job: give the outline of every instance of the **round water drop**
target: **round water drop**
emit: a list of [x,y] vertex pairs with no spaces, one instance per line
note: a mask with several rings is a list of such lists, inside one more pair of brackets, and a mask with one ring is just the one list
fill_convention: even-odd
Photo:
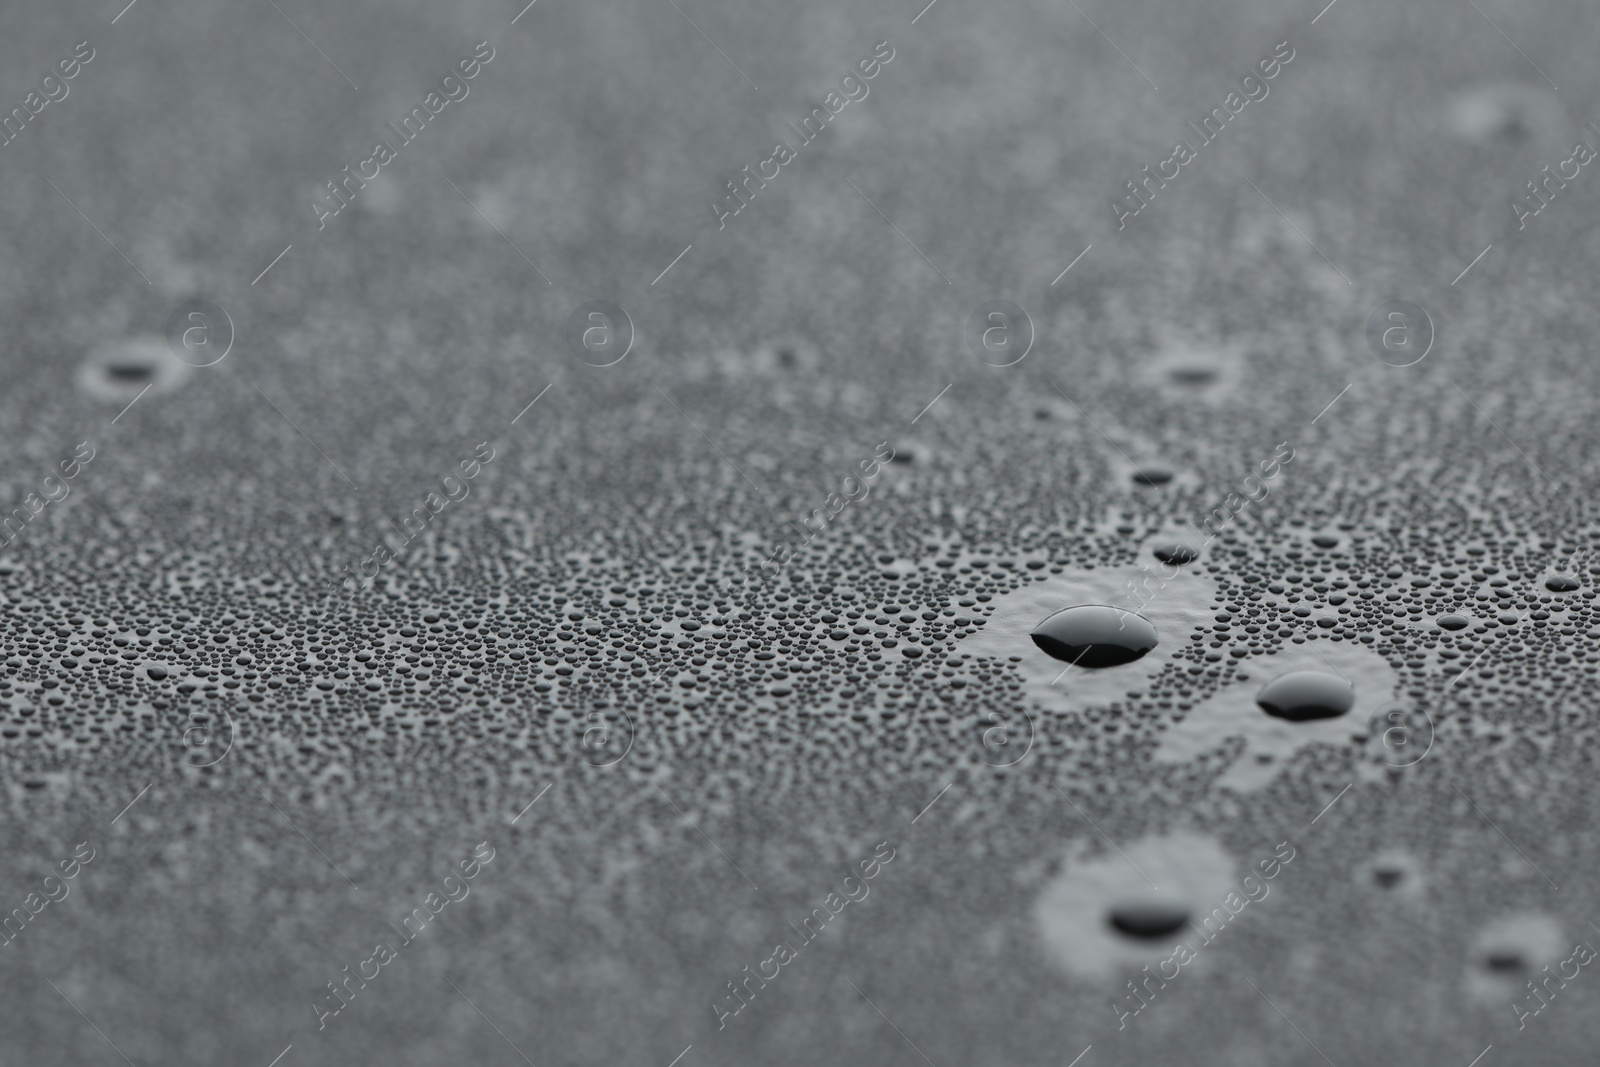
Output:
[[1154,487],[1164,485],[1170,482],[1174,477],[1173,473],[1163,468],[1151,467],[1137,469],[1132,476],[1132,480],[1137,484]]
[[1256,698],[1258,705],[1270,715],[1290,721],[1299,722],[1338,717],[1348,712],[1354,706],[1355,694],[1351,683],[1332,673],[1316,670],[1299,670],[1280,675],[1262,687]]
[[1174,542],[1155,546],[1152,550],[1152,554],[1161,562],[1176,565],[1188,564],[1199,558],[1199,552],[1188,545]]
[[1312,537],[1311,541],[1316,547],[1324,549],[1331,549],[1335,547],[1339,544],[1339,538],[1333,535],[1321,534]]
[[1217,380],[1219,372],[1213,368],[1195,365],[1179,365],[1168,370],[1168,378],[1175,383],[1187,386],[1199,386],[1208,385]]
[[1572,577],[1564,575],[1554,575],[1546,579],[1545,584],[1546,588],[1553,592],[1572,592],[1580,589],[1580,583]]
[[1189,910],[1173,903],[1145,900],[1140,900],[1117,905],[1110,910],[1106,919],[1111,927],[1124,934],[1138,938],[1154,939],[1166,937],[1184,926],[1189,920]]
[[1523,971],[1528,969],[1527,962],[1521,953],[1512,949],[1496,949],[1487,953],[1483,960],[1484,966],[1491,971],[1501,973],[1510,973]]
[[1030,635],[1039,648],[1054,658],[1088,668],[1100,668],[1121,665],[1141,658],[1158,644],[1158,634],[1150,621],[1135,613],[1105,605],[1080,605],[1057,612],[1045,619]]
[[1457,631],[1467,628],[1470,624],[1470,620],[1463,615],[1451,613],[1440,616],[1436,619],[1436,625],[1445,630],[1452,631]]
[[1387,889],[1394,888],[1400,884],[1405,876],[1405,870],[1397,865],[1379,865],[1373,869],[1374,882],[1379,886]]

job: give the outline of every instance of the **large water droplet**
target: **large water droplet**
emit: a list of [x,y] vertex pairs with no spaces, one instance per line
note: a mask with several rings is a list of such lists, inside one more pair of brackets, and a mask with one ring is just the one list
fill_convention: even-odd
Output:
[[1455,631],[1464,629],[1470,625],[1470,620],[1463,615],[1451,613],[1440,616],[1436,619],[1436,624],[1444,630]]
[[1158,644],[1158,634],[1150,622],[1136,613],[1105,605],[1081,605],[1059,611],[1045,619],[1030,635],[1039,648],[1054,658],[1088,668],[1100,668],[1121,665],[1141,658]]
[[1270,715],[1290,721],[1299,722],[1337,717],[1348,712],[1354,706],[1355,694],[1351,683],[1335,674],[1316,670],[1291,671],[1270,681],[1257,693],[1256,702]]
[[1572,592],[1580,589],[1580,583],[1572,577],[1558,574],[1547,578],[1545,582],[1546,588],[1553,592]]
[[1165,937],[1181,928],[1189,919],[1189,911],[1182,906],[1165,902],[1142,900],[1121,904],[1112,908],[1107,917],[1108,922],[1115,930],[1133,937],[1153,939]]
[[1197,559],[1199,555],[1198,551],[1191,547],[1181,543],[1174,542],[1157,545],[1152,550],[1152,554],[1161,562],[1176,565],[1181,565],[1190,563]]

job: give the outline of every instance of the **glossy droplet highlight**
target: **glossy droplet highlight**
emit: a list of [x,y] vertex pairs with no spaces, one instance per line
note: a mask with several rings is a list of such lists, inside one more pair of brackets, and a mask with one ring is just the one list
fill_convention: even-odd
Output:
[[1189,920],[1189,911],[1184,907],[1170,903],[1144,900],[1126,903],[1113,907],[1107,915],[1108,924],[1119,932],[1135,938],[1148,939],[1163,938],[1182,928]]
[[1208,385],[1217,380],[1219,373],[1213,368],[1194,365],[1183,365],[1171,368],[1168,372],[1169,379],[1176,384],[1188,386],[1199,386]]
[[1199,558],[1199,552],[1188,545],[1174,542],[1155,546],[1152,550],[1152,554],[1161,562],[1176,565],[1181,565],[1190,563]]
[[1295,722],[1312,721],[1342,716],[1353,707],[1355,699],[1354,689],[1350,682],[1332,673],[1315,670],[1292,671],[1273,679],[1260,690],[1256,698],[1258,705],[1271,716]]
[[1086,668],[1104,668],[1132,662],[1142,657],[1158,644],[1158,634],[1150,622],[1138,614],[1106,605],[1081,605],[1059,611],[1045,619],[1030,635],[1039,648],[1054,658]]
[[1173,473],[1165,469],[1156,467],[1145,467],[1135,471],[1131,479],[1137,484],[1154,487],[1164,485],[1173,480]]

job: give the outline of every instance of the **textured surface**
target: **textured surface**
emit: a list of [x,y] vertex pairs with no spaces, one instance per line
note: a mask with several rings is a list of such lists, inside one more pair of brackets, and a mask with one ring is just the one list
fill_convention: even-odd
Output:
[[[1554,1063],[1585,1062],[1597,1036],[1594,784],[1597,649],[1592,217],[1593,18],[1581,4],[1159,3],[859,5],[666,2],[494,4],[72,3],[0,14],[0,105],[38,111],[0,151],[4,341],[0,667],[0,986],[5,1064],[974,1063]],[[1070,605],[1110,604],[1149,618],[1161,643],[1138,662],[1063,675],[1027,633]],[[1292,669],[1342,675],[1357,695],[1347,716],[1288,723],[1255,704],[1261,686]],[[28,95],[81,40],[94,52],[47,105]],[[725,182],[768,174],[736,215]],[[1148,204],[1112,204],[1149,166]],[[795,129],[817,108],[839,112],[812,141]],[[355,178],[337,215],[325,187],[350,167]],[[1193,127],[1215,107],[1229,120],[1208,144]],[[414,140],[389,127],[424,106]]]

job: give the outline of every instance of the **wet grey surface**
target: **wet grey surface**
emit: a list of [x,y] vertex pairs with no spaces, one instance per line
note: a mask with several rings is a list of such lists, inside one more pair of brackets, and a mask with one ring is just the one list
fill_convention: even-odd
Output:
[[[0,151],[5,384],[0,394],[0,911],[0,1062],[33,1064],[598,1063],[1556,1064],[1593,1058],[1600,851],[1593,847],[1597,550],[1591,147],[1600,143],[1589,12],[1569,3],[975,5],[634,3],[224,4],[24,5],[0,14],[0,105],[22,109]],[[1137,613],[1159,642],[1133,662],[1069,668],[1028,637],[1054,612],[1088,604]],[[1277,678],[1313,670],[1353,706],[1338,716],[1272,716],[1256,700]]]

